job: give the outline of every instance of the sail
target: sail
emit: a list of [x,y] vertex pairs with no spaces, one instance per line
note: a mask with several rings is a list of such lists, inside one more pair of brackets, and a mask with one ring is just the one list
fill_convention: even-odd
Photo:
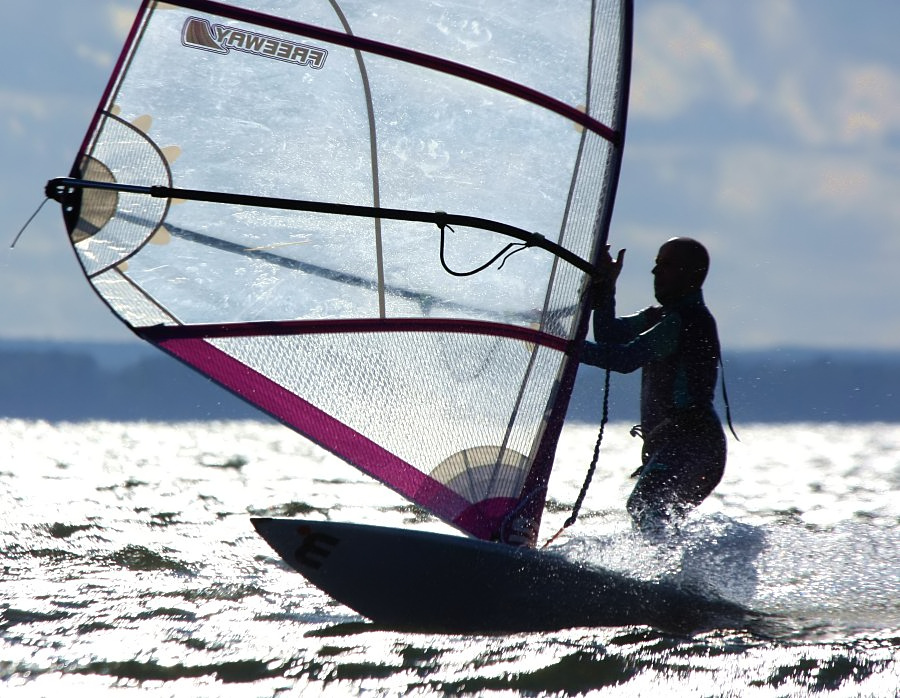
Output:
[[586,295],[591,265],[606,239],[622,153],[630,55],[631,0],[244,0],[228,3],[186,0],[178,2],[144,2],[69,177],[49,182],[48,193],[62,202],[71,243],[89,281],[115,314],[136,333],[461,530],[483,539],[534,539],[589,312]]

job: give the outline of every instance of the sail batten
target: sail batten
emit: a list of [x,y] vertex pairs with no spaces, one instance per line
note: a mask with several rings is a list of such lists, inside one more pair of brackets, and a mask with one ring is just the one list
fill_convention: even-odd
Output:
[[145,1],[69,176],[48,182],[47,193],[62,203],[69,239],[89,281],[114,313],[139,335],[468,535],[510,542],[533,542],[590,311],[587,292],[597,256],[606,241],[622,152],[630,58],[631,0],[307,0]]

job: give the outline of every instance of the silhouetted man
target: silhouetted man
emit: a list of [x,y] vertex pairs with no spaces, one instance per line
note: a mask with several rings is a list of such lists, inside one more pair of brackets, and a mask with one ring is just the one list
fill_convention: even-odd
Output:
[[704,302],[701,288],[709,268],[709,256],[704,246],[691,238],[678,237],[665,242],[659,250],[653,271],[655,296],[661,306],[652,306],[632,316],[615,317],[615,286],[625,257],[622,249],[614,262],[607,248],[596,283],[593,321],[596,343],[586,342],[582,362],[625,374],[642,367],[641,402],[642,465],[634,474],[639,478],[627,502],[627,510],[640,530],[653,530],[701,503],[720,482],[727,457],[724,430],[712,404],[720,360],[720,347],[715,321]]

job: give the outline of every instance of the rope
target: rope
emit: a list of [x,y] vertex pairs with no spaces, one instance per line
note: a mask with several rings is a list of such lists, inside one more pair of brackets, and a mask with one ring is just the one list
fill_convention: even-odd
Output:
[[610,371],[608,368],[605,373],[603,406],[601,420],[597,438],[594,447],[592,459],[583,484],[575,503],[571,514],[561,527],[542,547],[546,548],[562,534],[564,530],[575,523],[595,472],[599,458],[599,454],[609,414]]
[[736,440],[740,442],[740,440],[733,426],[730,405],[727,392],[725,377],[725,370],[723,358],[720,353],[719,364],[721,368],[722,386],[722,391],[726,414],[727,423],[730,430]]
[[42,209],[49,199],[49,197],[44,199],[35,211],[29,218],[19,231],[13,240],[10,246],[10,250],[14,248],[24,232]]
[[487,262],[477,268],[467,271],[462,272],[451,269],[447,263],[445,257],[445,228],[455,232],[451,226],[444,223],[437,223],[440,230],[440,259],[442,266],[447,273],[457,277],[462,277],[471,276],[485,270],[489,267],[502,256],[506,254],[499,267],[501,269],[509,257],[513,254],[531,246],[530,242],[514,243],[509,243]]

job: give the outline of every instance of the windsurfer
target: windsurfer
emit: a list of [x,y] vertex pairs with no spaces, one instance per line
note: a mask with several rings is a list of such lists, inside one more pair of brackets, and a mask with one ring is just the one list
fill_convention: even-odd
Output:
[[585,363],[625,374],[642,367],[641,400],[641,425],[634,430],[643,436],[642,465],[633,475],[638,479],[625,507],[640,530],[653,530],[681,517],[702,502],[720,482],[726,461],[726,441],[721,422],[714,409],[713,400],[720,359],[720,347],[715,320],[705,304],[701,288],[708,272],[709,256],[704,246],[691,238],[678,237],[666,241],[659,250],[653,270],[655,298],[661,303],[626,317],[615,317],[615,286],[624,261],[624,249],[612,260],[607,245],[594,286],[594,337],[599,341],[586,343],[581,359]]

